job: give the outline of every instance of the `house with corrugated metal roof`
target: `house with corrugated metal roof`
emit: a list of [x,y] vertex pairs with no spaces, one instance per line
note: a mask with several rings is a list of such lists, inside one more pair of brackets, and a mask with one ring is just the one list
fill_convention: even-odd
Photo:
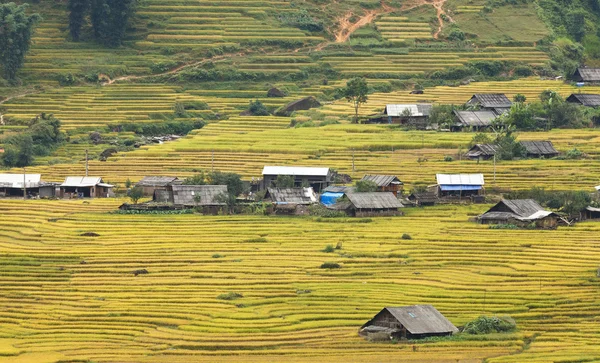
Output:
[[454,196],[462,197],[476,195],[483,195],[485,191],[484,188],[484,178],[483,174],[436,174],[437,184],[437,192],[439,197]]
[[508,111],[511,107],[512,103],[505,94],[500,94],[490,93],[488,94],[474,94],[470,100],[466,102],[467,107],[468,106],[478,107],[481,111],[482,110],[492,111],[498,116]]
[[600,107],[600,94],[589,94],[575,93],[567,97],[566,101],[572,103],[580,105],[587,107],[594,107],[592,108]]
[[270,201],[276,205],[308,205],[318,203],[318,198],[312,187],[306,188],[268,188],[264,199]]
[[578,68],[573,75],[572,78],[575,82],[596,83],[600,83],[600,68]]
[[359,335],[367,337],[375,335],[382,336],[386,336],[390,339],[419,339],[438,336],[449,336],[459,331],[453,324],[436,309],[431,305],[412,305],[401,307],[387,307],[382,310],[360,328]]
[[352,193],[346,194],[347,202],[346,210],[350,215],[359,217],[380,216],[391,216],[402,215],[402,213],[399,209],[405,207],[392,192],[372,192],[370,193]]
[[206,207],[218,207],[226,205],[225,197],[227,196],[228,190],[227,185],[172,185],[166,190],[157,190],[154,195],[153,202],[156,203],[171,204],[176,207],[183,208]]
[[142,188],[144,195],[148,196],[152,196],[156,190],[167,190],[168,187],[172,185],[178,185],[182,184],[182,180],[177,177],[171,176],[147,176],[134,185],[141,188]]
[[104,183],[101,177],[77,176],[68,176],[65,180],[59,187],[60,198],[105,198],[114,196],[113,191],[114,186],[108,183]]
[[[533,158],[550,158],[557,157],[560,153],[554,147],[552,141],[521,141],[520,143],[526,151],[526,157]],[[474,160],[487,160],[492,158],[500,151],[500,147],[496,144],[476,144],[469,149],[465,155],[467,157]]]
[[474,160],[487,160],[492,158],[496,155],[499,150],[499,146],[495,144],[476,144],[470,148],[465,155],[467,157]]
[[40,174],[0,174],[0,197],[23,197],[25,192],[30,197],[50,198],[55,196],[55,191],[57,183],[50,183],[42,181]]
[[396,197],[400,193],[401,195],[403,188],[403,183],[397,176],[391,175],[364,175],[361,181],[369,181],[375,183],[377,186],[377,192],[392,192]]
[[307,167],[285,166],[265,166],[262,173],[263,179],[262,185],[264,189],[277,186],[274,184],[279,176],[291,176],[294,180],[294,187],[305,187],[310,186],[318,193],[333,183],[334,175],[333,171],[329,168],[325,167]]
[[497,118],[499,116],[496,112],[488,110],[464,111],[455,110],[454,115],[456,116],[456,120],[455,124],[451,126],[451,131],[460,131],[464,130],[473,131],[480,131],[490,127]]
[[538,228],[556,228],[560,217],[554,212],[546,210],[538,203],[532,199],[521,199],[519,200],[503,200],[499,202],[483,214],[478,217],[477,221],[482,224],[511,224],[523,227],[534,224]]
[[432,104],[388,104],[383,112],[383,116],[378,120],[390,124],[408,124],[418,126],[420,125],[424,126],[427,124],[432,108]]

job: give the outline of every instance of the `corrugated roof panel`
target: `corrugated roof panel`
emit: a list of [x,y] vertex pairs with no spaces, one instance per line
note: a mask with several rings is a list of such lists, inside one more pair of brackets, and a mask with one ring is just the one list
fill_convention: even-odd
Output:
[[301,176],[326,176],[330,174],[330,169],[325,167],[301,167],[279,166],[264,166],[262,175],[278,175]]
[[0,188],[15,188],[19,189],[23,188],[24,181],[27,188],[38,188],[40,184],[41,178],[41,174],[0,174]]
[[437,184],[440,185],[477,185],[481,186],[485,184],[483,174],[436,174]]
[[397,117],[404,116],[407,114],[404,112],[410,112],[410,116],[429,116],[432,108],[432,104],[391,104],[386,106],[386,113],[388,116]]
[[90,187],[95,186],[101,183],[102,179],[99,177],[87,177],[73,176],[65,177],[65,181],[60,185],[63,187]]

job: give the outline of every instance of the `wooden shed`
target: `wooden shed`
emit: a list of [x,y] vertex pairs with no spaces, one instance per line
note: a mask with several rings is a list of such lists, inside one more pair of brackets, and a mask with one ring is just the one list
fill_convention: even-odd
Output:
[[407,124],[419,127],[420,128],[426,128],[432,108],[432,104],[388,104],[383,113],[384,117],[380,119],[389,124]]
[[83,177],[77,176],[66,177],[64,182],[60,186],[60,198],[105,198],[114,196],[113,191],[113,185],[104,183],[101,177],[91,177],[87,176]]
[[362,179],[362,181],[369,181],[375,183],[377,186],[377,192],[392,192],[396,196],[402,193],[403,188],[403,184],[398,177],[391,175],[365,175]]
[[589,206],[580,212],[580,220],[600,220],[600,208]]
[[488,110],[466,111],[454,110],[454,114],[456,118],[455,124],[451,126],[451,131],[461,131],[465,130],[470,131],[480,131],[490,127],[495,119],[498,117],[498,114],[493,111]]
[[185,208],[204,207],[219,207],[227,205],[221,198],[227,195],[228,189],[226,185],[172,185],[166,190],[156,190],[154,196],[153,201],[156,203],[160,203],[171,204],[177,207]]
[[417,339],[440,336],[449,336],[458,332],[458,329],[436,309],[431,305],[414,305],[402,307],[386,307],[360,328],[359,335],[367,337],[374,334],[388,335],[390,339]]
[[436,193],[432,192],[422,192],[418,193],[416,192],[410,194],[407,199],[412,203],[417,206],[421,207],[426,206],[434,206],[437,202],[438,199]]
[[591,107],[593,108],[600,107],[600,94],[590,94],[574,93],[569,96],[565,101],[576,104],[587,107]]
[[495,144],[476,144],[468,150],[465,156],[470,159],[477,160],[487,160],[493,158],[499,150],[499,146]]
[[467,106],[474,106],[478,107],[483,110],[493,111],[497,116],[502,114],[508,111],[511,107],[512,103],[505,94],[490,93],[488,94],[474,94],[469,101],[465,102]]
[[521,141],[520,144],[526,149],[526,153],[527,157],[534,158],[542,158],[540,157],[549,158],[556,157],[560,154],[554,147],[552,141]]
[[600,83],[600,68],[578,68],[575,72],[572,77],[575,82],[598,83]]
[[371,193],[350,193],[346,195],[349,203],[348,210],[349,214],[358,217],[383,216],[391,216],[402,215],[402,212],[398,209],[404,207],[394,194],[390,192],[373,192]]
[[513,224],[522,227],[528,226],[533,224],[538,228],[556,228],[560,217],[554,212],[545,210],[534,199],[524,199],[520,200],[502,200],[483,214],[477,218],[478,222],[482,224]]
[[180,185],[183,183],[179,178],[170,176],[146,176],[134,186],[141,187],[145,196],[152,196],[156,190],[167,190],[168,187],[172,185]]

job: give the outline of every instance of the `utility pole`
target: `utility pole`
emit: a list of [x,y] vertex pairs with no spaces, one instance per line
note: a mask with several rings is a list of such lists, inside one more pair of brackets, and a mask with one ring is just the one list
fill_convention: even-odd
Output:
[[26,170],[24,166],[23,169],[23,187],[23,197],[25,201],[27,199],[26,184]]
[[88,177],[89,167],[89,162],[88,149],[85,149],[85,176]]

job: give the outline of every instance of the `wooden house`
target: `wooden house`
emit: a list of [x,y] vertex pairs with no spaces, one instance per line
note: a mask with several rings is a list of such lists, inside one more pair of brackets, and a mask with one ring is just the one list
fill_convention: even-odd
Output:
[[228,189],[226,185],[171,185],[165,190],[156,190],[153,198],[153,202],[158,203],[171,204],[176,207],[181,208],[208,207],[221,207],[226,205],[224,198],[228,194]]
[[538,228],[556,228],[560,218],[555,212],[545,210],[534,199],[523,199],[521,200],[502,200],[483,214],[477,218],[478,222],[482,224],[511,224],[523,227],[534,224]]
[[318,198],[312,187],[306,188],[268,188],[264,200],[272,202],[275,213],[280,214],[294,214],[299,215],[308,214],[308,206],[314,204],[318,203]]
[[387,104],[382,117],[378,119],[383,123],[394,124],[407,124],[420,127],[421,128],[425,128],[428,122],[431,111],[433,106],[430,104],[392,104],[388,105]]
[[471,99],[465,103],[468,106],[478,107],[481,111],[482,110],[492,111],[498,116],[508,111],[511,107],[512,103],[505,94],[497,94],[492,93],[488,94],[477,94],[473,95]]
[[402,307],[386,307],[360,328],[359,333],[362,336],[368,337],[375,334],[388,336],[391,339],[417,339],[440,336],[449,336],[458,332],[458,329],[436,309],[431,305],[414,305]]
[[402,215],[402,212],[398,209],[404,207],[392,192],[373,192],[371,193],[350,193],[346,195],[348,202],[347,211],[350,215],[359,217],[382,216],[391,216]]
[[591,107],[593,108],[600,107],[600,94],[586,94],[574,93],[569,96],[565,101],[576,104],[587,107]]
[[580,220],[600,220],[600,208],[588,206],[583,210],[580,213]]
[[432,192],[422,192],[420,193],[411,193],[407,198],[413,205],[421,207],[426,206],[434,206],[437,202],[438,199],[436,193]]
[[377,192],[392,192],[396,197],[398,194],[402,194],[403,184],[398,177],[391,175],[366,175],[362,177],[362,181],[369,181],[375,183],[377,186]]
[[334,175],[331,169],[323,167],[299,167],[277,166],[265,166],[263,170],[263,188],[265,189],[270,188],[275,186],[275,182],[279,176],[290,176],[294,178],[294,187],[299,187],[308,186],[312,187],[314,191],[318,193],[329,185],[333,183]]
[[486,110],[468,111],[464,111],[454,110],[454,114],[456,118],[456,122],[450,127],[451,131],[481,131],[490,127],[494,121],[498,116],[494,111]]
[[495,144],[476,144],[469,149],[465,155],[467,158],[475,160],[487,160],[493,158],[496,154],[498,152],[499,146]]
[[521,141],[520,144],[525,148],[526,152],[526,156],[530,158],[540,158],[542,157],[547,158],[551,158],[556,157],[560,154],[554,147],[552,141]]
[[102,178],[98,177],[87,177],[71,176],[66,178],[64,182],[59,187],[60,198],[105,198],[114,196],[113,191],[114,186],[103,182]]
[[141,187],[145,196],[153,196],[156,190],[167,190],[168,187],[172,185],[181,185],[182,181],[176,177],[162,176],[146,176],[134,186]]
[[573,81],[577,82],[592,83],[600,83],[600,68],[578,68],[575,72],[572,77]]
[[437,189],[438,197],[469,197],[472,195],[482,195],[485,193],[484,186],[485,183],[483,174],[436,174],[437,184]]

